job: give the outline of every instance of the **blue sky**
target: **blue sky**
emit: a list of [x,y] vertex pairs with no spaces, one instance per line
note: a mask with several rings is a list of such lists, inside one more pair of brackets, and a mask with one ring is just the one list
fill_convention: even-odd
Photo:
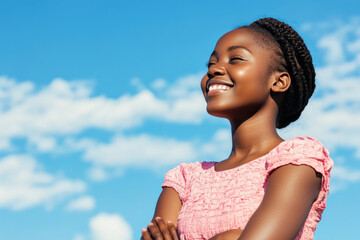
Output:
[[200,79],[206,70],[205,64],[218,38],[227,31],[262,17],[272,16],[290,24],[302,35],[312,53],[317,72],[317,90],[300,120],[279,133],[285,138],[308,135],[317,138],[328,148],[335,163],[332,175],[328,206],[319,225],[315,239],[354,239],[360,215],[360,138],[360,26],[359,4],[355,1],[286,1],[212,1],[54,1],[0,1],[0,6],[0,237],[9,240],[22,239],[83,240],[138,239],[140,231],[151,219],[164,175],[171,168],[182,162],[221,160],[229,153],[229,125],[225,120],[207,116],[199,85]]

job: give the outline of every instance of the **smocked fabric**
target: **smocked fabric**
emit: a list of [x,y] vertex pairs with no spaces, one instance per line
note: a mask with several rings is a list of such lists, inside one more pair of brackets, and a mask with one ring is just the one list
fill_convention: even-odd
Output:
[[334,163],[329,157],[328,152],[322,144],[315,139],[307,137],[298,137],[290,140],[284,141],[264,156],[232,169],[217,172],[214,168],[216,162],[206,162],[184,163],[169,171],[166,175],[162,187],[172,187],[177,191],[182,202],[182,208],[178,216],[178,233],[181,240],[197,239],[208,239],[217,234],[232,229],[244,229],[251,216],[260,204],[264,196],[268,176],[275,169],[288,164],[301,165],[307,165],[322,174],[322,185],[318,198],[313,204],[304,225],[295,239],[313,239],[315,230],[325,208],[327,196],[329,192],[329,185],[330,171]]

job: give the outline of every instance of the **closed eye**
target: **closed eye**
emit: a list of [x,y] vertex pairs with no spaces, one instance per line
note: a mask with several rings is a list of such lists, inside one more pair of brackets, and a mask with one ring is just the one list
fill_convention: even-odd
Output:
[[230,58],[230,63],[233,63],[237,61],[247,61],[247,60],[240,56],[235,56]]
[[206,64],[205,64],[207,68],[209,68],[216,63],[212,62],[208,61],[210,62],[206,62]]

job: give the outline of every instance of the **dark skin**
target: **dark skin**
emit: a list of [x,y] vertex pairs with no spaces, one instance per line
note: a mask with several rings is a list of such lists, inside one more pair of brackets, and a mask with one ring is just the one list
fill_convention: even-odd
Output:
[[[231,31],[220,38],[210,58],[208,71],[201,81],[201,87],[207,103],[207,111],[212,115],[228,119],[231,125],[232,133],[232,151],[229,157],[215,165],[215,171],[222,171],[237,167],[260,157],[266,154],[284,140],[276,133],[276,119],[278,112],[278,105],[281,101],[282,95],[289,87],[291,83],[290,75],[286,72],[275,71],[269,72],[273,51],[258,44],[256,40],[257,35],[249,29],[241,28]],[[313,203],[317,199],[321,186],[321,175],[317,174],[313,168],[305,165],[296,166],[289,164],[274,170],[269,176],[264,198],[244,229],[234,229],[218,234],[210,239],[267,239],[294,239],[299,232],[305,221]],[[178,193],[172,188],[164,188],[159,198],[152,223],[142,231],[142,239],[177,239],[174,233],[176,229],[177,217],[182,205]]]

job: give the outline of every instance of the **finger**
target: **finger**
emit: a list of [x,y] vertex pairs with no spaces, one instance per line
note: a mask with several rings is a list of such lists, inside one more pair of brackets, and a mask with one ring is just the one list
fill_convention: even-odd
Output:
[[169,221],[168,222],[168,226],[171,236],[173,240],[179,240],[177,233],[176,227],[175,226],[173,222]]
[[152,240],[151,236],[149,232],[146,228],[144,228],[141,230],[142,236],[140,240]]
[[152,239],[158,240],[162,240],[164,239],[162,234],[156,223],[150,222],[148,225],[148,229],[151,235]]
[[157,218],[156,216],[155,221],[162,234],[164,239],[167,240],[171,240],[172,238],[170,233],[168,229],[168,225],[166,223],[162,218],[158,217]]

